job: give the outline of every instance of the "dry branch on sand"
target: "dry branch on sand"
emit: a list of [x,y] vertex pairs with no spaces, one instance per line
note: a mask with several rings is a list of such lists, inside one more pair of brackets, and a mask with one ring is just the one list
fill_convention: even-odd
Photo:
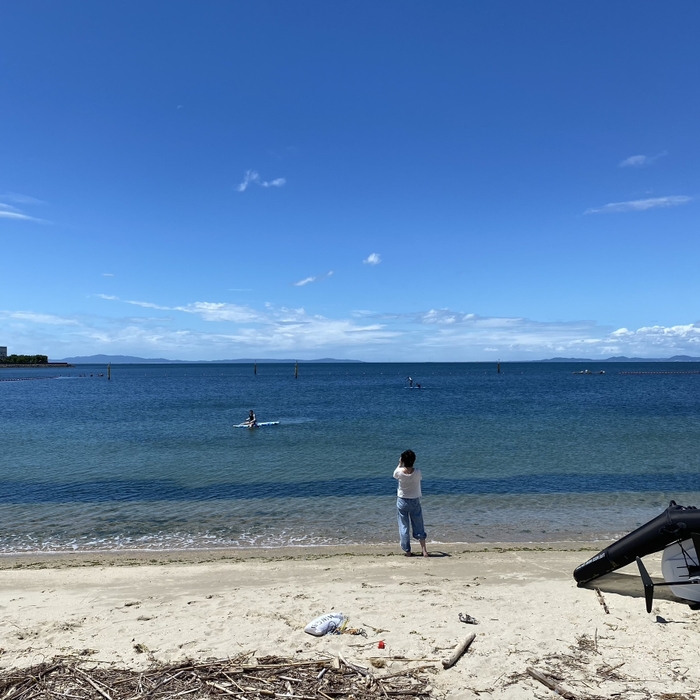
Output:
[[431,690],[420,669],[409,669],[399,674],[391,674],[391,681],[376,677],[364,669],[349,662],[329,659],[293,661],[279,657],[260,657],[254,662],[248,654],[229,659],[199,662],[190,661],[174,664],[156,664],[145,670],[126,669],[86,662],[71,658],[60,658],[28,668],[6,670],[0,674],[0,700],[160,700],[168,700],[181,697],[221,699],[233,696],[241,700],[269,700],[274,697],[290,700],[340,700],[347,697],[370,700],[389,697],[406,700],[430,696]]

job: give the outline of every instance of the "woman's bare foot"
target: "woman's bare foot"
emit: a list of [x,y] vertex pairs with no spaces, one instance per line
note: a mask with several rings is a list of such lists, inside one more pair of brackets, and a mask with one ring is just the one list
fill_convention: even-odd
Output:
[[413,553],[409,551],[404,553],[404,556],[408,557],[412,557],[413,555]]

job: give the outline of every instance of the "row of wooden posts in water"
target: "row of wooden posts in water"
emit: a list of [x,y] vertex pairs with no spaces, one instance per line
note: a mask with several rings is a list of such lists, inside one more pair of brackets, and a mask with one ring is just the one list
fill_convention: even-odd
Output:
[[[295,361],[294,370],[294,378],[298,379],[299,372],[298,361]],[[107,369],[107,379],[111,381],[111,363],[109,363]],[[497,373],[501,374],[501,365],[500,360],[497,364]],[[257,375],[257,362],[254,362],[253,369],[254,375]]]

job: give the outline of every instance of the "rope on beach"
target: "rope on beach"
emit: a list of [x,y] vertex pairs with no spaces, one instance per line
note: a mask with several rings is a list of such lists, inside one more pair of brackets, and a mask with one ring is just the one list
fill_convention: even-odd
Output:
[[402,672],[375,676],[370,670],[347,661],[342,657],[297,661],[275,656],[252,658],[252,654],[244,654],[228,659],[202,662],[188,661],[172,664],[160,664],[152,657],[144,645],[140,644],[134,646],[137,652],[149,654],[152,665],[146,670],[119,668],[113,665],[70,657],[57,658],[28,668],[3,670],[0,674],[0,697],[4,700],[56,700],[57,696],[79,700],[169,700],[186,696],[219,700],[233,696],[241,700],[283,698],[287,700],[332,700],[350,698],[372,700],[430,698],[431,690],[424,673],[426,667],[406,669]]

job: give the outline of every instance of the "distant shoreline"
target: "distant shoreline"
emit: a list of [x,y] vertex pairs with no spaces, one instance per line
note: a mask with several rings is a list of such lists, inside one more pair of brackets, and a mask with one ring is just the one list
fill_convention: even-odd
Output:
[[41,364],[35,363],[30,364],[8,363],[0,363],[0,369],[11,368],[17,369],[36,368],[68,368],[76,366],[66,362],[50,362]]

